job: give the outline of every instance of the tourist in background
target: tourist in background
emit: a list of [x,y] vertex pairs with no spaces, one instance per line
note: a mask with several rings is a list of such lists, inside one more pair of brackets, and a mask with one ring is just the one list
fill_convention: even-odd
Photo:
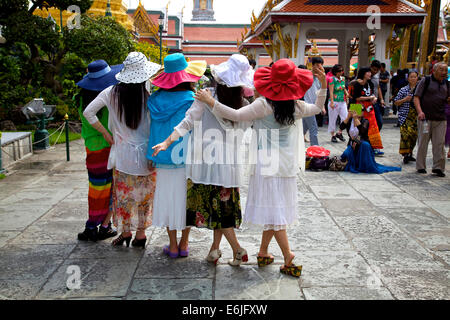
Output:
[[[145,230],[152,223],[152,204],[156,181],[156,171],[145,157],[148,141],[150,122],[149,114],[146,107],[148,95],[145,85],[146,81],[159,70],[160,66],[148,61],[144,54],[137,52],[131,52],[123,63],[125,68],[115,76],[119,83],[104,90],[89,104],[83,113],[89,123],[104,136],[105,140],[112,146],[108,161],[108,169],[113,169],[113,216],[115,226],[121,229],[121,234],[111,243],[117,247],[125,242],[128,247],[132,237],[132,229],[136,230],[135,238],[132,243],[133,246],[145,248],[146,239]],[[96,115],[106,104],[109,112],[110,133],[98,119]]]
[[[385,102],[386,100],[386,94],[388,90],[388,86],[390,77],[390,73],[386,70],[386,65],[385,63],[381,63],[381,66],[379,80],[382,97]],[[384,116],[385,112],[385,108],[381,108],[381,116]]]
[[[326,81],[323,67],[314,67],[313,72],[297,68],[290,59],[280,59],[271,67],[259,68],[255,74],[254,81],[256,90],[261,96],[251,104],[237,110],[226,106],[215,100],[208,91],[203,90],[197,93],[196,98],[210,106],[216,115],[234,121],[252,121],[257,134],[258,150],[250,150],[256,152],[256,164],[250,178],[244,221],[248,223],[264,226],[260,249],[258,256],[258,266],[262,267],[273,262],[275,258],[267,252],[271,240],[274,236],[283,253],[284,259],[284,265],[280,268],[280,272],[297,277],[301,274],[302,266],[297,266],[293,262],[295,256],[290,250],[286,227],[297,219],[297,175],[299,171],[299,162],[304,163],[305,151],[298,148],[302,133],[295,124],[295,120],[321,112],[326,96]],[[308,104],[303,101],[298,101],[313,84],[313,74],[320,79],[321,87],[315,105]]]
[[400,89],[397,95],[394,99],[394,103],[398,108],[398,116],[400,127],[400,135],[401,133],[399,153],[403,156],[403,163],[406,164],[410,161],[417,161],[413,156],[413,150],[416,144],[418,135],[417,126],[417,112],[414,106],[413,99],[419,77],[417,70],[412,70],[408,75],[408,85]]
[[432,74],[423,78],[419,83],[415,92],[414,102],[418,115],[418,146],[416,168],[419,173],[426,174],[426,157],[428,148],[428,144],[431,138],[432,145],[433,161],[432,172],[439,177],[445,177],[445,140],[447,125],[445,110],[445,105],[450,102],[450,93],[449,82],[447,81],[448,65],[442,62],[434,64]]
[[[85,230],[77,235],[79,240],[89,240],[93,241],[102,240],[115,236],[117,233],[111,226],[110,220],[112,215],[111,202],[112,170],[107,168],[108,160],[111,147],[102,134],[93,128],[83,115],[83,113],[88,104],[96,98],[100,92],[108,87],[117,83],[115,76],[123,67],[123,65],[110,66],[103,60],[97,60],[92,62],[88,66],[88,73],[77,84],[81,89],[80,93],[74,97],[78,110],[82,124],[81,135],[85,143],[86,157],[86,165],[88,172],[89,185],[88,194],[88,211],[89,217],[85,225]],[[99,111],[99,117],[100,121],[105,128],[108,128],[108,122],[109,114],[106,106]]]
[[374,153],[369,141],[368,135],[370,124],[368,120],[363,118],[362,115],[358,115],[355,111],[350,110],[347,117],[340,125],[341,130],[346,129],[349,136],[349,142],[347,148],[341,156],[341,160],[348,162],[344,170],[354,173],[373,173],[380,174],[393,171],[401,171],[401,167],[393,167],[381,165],[375,162]]
[[[240,246],[233,228],[239,228],[242,220],[239,189],[242,184],[242,171],[243,159],[238,158],[238,150],[241,146],[244,130],[250,126],[252,122],[234,122],[216,117],[204,103],[196,100],[187,112],[186,116],[164,142],[153,147],[155,156],[160,152],[166,150],[172,143],[192,130],[188,152],[191,162],[186,164],[187,192],[186,225],[207,228],[213,230],[213,241],[206,260],[216,264],[221,256],[220,244],[223,234],[228,241],[233,251],[233,259],[228,261],[230,265],[237,266],[244,262],[248,261],[248,253]],[[211,72],[216,82],[215,99],[224,104],[228,105],[237,110],[249,103],[242,97],[243,87],[253,87],[253,78],[254,72],[244,55],[235,54],[227,61],[217,66],[211,65]],[[214,159],[202,159],[201,163],[196,163],[195,154],[195,148],[201,147],[203,151],[213,147],[224,151],[220,156],[216,154]],[[222,139],[203,139],[197,142],[195,137],[203,137],[212,130],[220,132]],[[231,141],[225,141],[228,130],[243,130]],[[197,124],[201,123],[201,127]]]
[[[373,104],[375,116],[377,122],[378,130],[381,131],[383,124],[382,112],[381,109],[384,108],[384,97],[382,96],[382,92],[380,86],[380,75],[381,63],[377,60],[373,60],[370,67],[371,73],[371,77],[370,81],[372,82],[373,86],[373,94],[377,99]],[[380,156],[385,153],[375,147],[374,151],[376,156]]]
[[374,153],[376,156],[375,149],[382,149],[383,147],[380,132],[379,132],[375,116],[375,112],[373,106],[377,99],[373,94],[374,88],[373,83],[370,81],[372,72],[370,68],[366,67],[362,67],[358,72],[357,78],[356,82],[352,82],[352,98],[350,104],[362,104],[363,108],[363,115],[369,122],[369,127],[368,134],[369,140],[371,145],[374,150]]
[[[303,130],[304,135],[309,131],[310,144],[311,146],[315,145],[319,145],[318,136],[318,127],[316,118],[315,114],[311,116],[302,118]],[[306,103],[313,104],[315,103],[317,96],[317,91],[320,90],[321,86],[320,80],[314,76],[314,80],[312,85],[305,94],[303,99]],[[312,67],[317,68],[322,65],[323,68],[323,59],[320,57],[312,57]],[[306,66],[302,65],[299,65],[299,68],[306,69]],[[321,112],[323,116],[326,113],[325,108]]]
[[[166,151],[153,156],[152,147],[164,140],[172,133],[174,127],[184,119],[187,111],[194,101],[194,85],[203,75],[206,70],[206,61],[192,61],[188,63],[182,53],[174,53],[164,58],[164,71],[153,80],[153,85],[160,88],[147,100],[152,122],[151,126],[147,157],[156,165],[158,178],[156,186],[153,210],[153,225],[162,228],[166,228],[169,238],[169,244],[163,248],[163,252],[171,258],[187,257],[189,253],[188,242],[190,228],[186,226],[186,170],[185,166],[187,139],[174,142]],[[179,244],[177,238],[177,230],[183,231]]]
[[336,135],[336,125],[337,117],[339,116],[341,120],[347,118],[347,105],[346,100],[348,96],[348,93],[345,86],[345,79],[343,76],[344,71],[342,65],[337,64],[333,66],[332,71],[333,76],[328,83],[329,91],[328,116],[329,115],[328,131],[331,135],[331,141],[336,143],[338,139],[342,141],[346,141],[342,134],[342,130],[338,129]]

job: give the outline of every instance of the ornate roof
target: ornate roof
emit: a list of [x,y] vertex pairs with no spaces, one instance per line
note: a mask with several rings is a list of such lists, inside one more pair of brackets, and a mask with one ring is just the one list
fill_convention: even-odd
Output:
[[362,14],[367,12],[368,6],[377,5],[380,9],[382,14],[391,13],[405,14],[406,13],[423,13],[423,11],[413,4],[407,1],[395,0],[292,0],[287,2],[283,6],[281,3],[279,10],[273,10],[285,13],[287,12],[296,13],[360,13]]
[[139,0],[139,4],[133,15],[133,25],[141,35],[150,36],[159,44],[159,28],[149,17],[147,12]]

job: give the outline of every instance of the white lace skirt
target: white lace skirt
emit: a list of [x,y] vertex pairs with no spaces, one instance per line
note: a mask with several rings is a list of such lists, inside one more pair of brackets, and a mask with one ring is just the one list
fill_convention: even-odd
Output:
[[157,168],[156,185],[153,207],[153,225],[159,227],[169,227],[170,230],[182,230],[186,228],[186,172],[185,168],[167,169]]
[[257,163],[255,174],[250,176],[247,201],[244,218],[244,222],[250,225],[264,225],[264,230],[279,230],[286,229],[286,226],[294,223],[297,219],[297,184],[296,177],[270,177],[260,175],[260,165]]

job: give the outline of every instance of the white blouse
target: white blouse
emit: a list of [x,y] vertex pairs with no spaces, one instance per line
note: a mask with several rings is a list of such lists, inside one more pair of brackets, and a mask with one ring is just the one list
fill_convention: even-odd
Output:
[[121,172],[132,175],[141,176],[145,176],[150,174],[148,167],[148,161],[146,157],[150,132],[150,118],[148,109],[146,105],[142,105],[142,117],[137,129],[134,130],[127,127],[123,118],[119,121],[118,112],[117,100],[113,98],[112,85],[101,92],[86,108],[83,114],[89,123],[94,125],[98,120],[96,114],[103,106],[107,106],[109,113],[108,126],[114,138],[114,144],[112,145],[108,161],[108,169],[115,169]]
[[[272,108],[264,97],[260,97],[251,104],[247,106],[237,110],[228,107],[216,101],[212,112],[217,116],[234,121],[253,121],[253,131],[254,131],[250,148],[250,164],[256,164],[256,160],[260,163],[265,163],[266,167],[261,170],[262,176],[291,177],[295,177],[301,167],[303,171],[305,167],[305,149],[304,144],[302,122],[298,120],[304,117],[308,117],[320,113],[323,108],[326,98],[327,89],[321,89],[317,92],[317,96],[315,104],[309,104],[299,100],[296,101],[295,106],[294,118],[296,119],[295,125],[285,126],[280,125],[275,119]],[[252,171],[254,174],[254,165]]]
[[[245,161],[242,140],[244,135],[244,131],[251,125],[251,122],[234,122],[216,117],[205,103],[195,100],[191,107],[186,113],[185,118],[174,128],[175,132],[175,138],[182,136],[193,130],[190,137],[186,162],[186,176],[195,183],[201,184],[222,186],[227,188],[238,187],[242,186],[242,167]],[[249,104],[245,99],[244,105]]]

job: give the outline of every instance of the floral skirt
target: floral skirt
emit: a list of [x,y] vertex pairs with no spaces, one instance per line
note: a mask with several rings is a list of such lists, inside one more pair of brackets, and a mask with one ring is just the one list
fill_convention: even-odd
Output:
[[114,180],[112,196],[113,198],[113,221],[115,226],[122,232],[130,232],[136,230],[144,230],[152,224],[152,211],[153,201],[156,183],[156,169],[152,167],[150,175],[146,176],[136,176],[123,173],[114,169],[113,176]]
[[189,178],[187,184],[186,222],[187,226],[205,227],[211,229],[238,228],[241,224],[242,220],[240,202],[239,188],[225,188],[221,186],[197,184],[193,183]]
[[403,155],[408,154],[412,154],[414,148],[416,144],[418,136],[418,131],[417,118],[418,114],[415,108],[410,108],[405,122],[401,125],[400,130],[401,137],[400,140],[400,144],[399,153]]

